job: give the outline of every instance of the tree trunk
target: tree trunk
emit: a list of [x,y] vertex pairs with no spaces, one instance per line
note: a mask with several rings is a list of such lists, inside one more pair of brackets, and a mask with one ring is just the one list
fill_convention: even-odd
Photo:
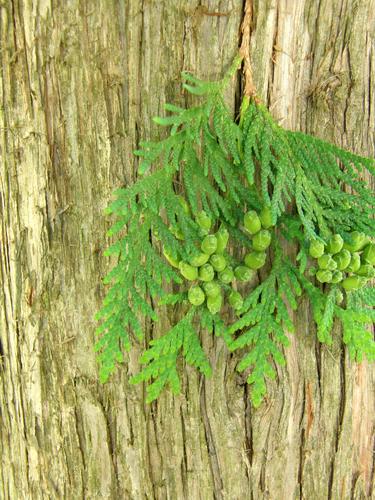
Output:
[[[215,79],[222,76],[238,49],[243,0],[64,0],[3,0],[0,4],[0,133],[1,287],[0,330],[0,426],[0,497],[6,499],[231,499],[371,499],[374,486],[374,370],[364,362],[357,366],[350,361],[337,333],[334,347],[318,345],[308,304],[300,308],[297,320],[298,328],[286,352],[287,366],[269,386],[269,396],[257,411],[250,406],[247,387],[235,370],[238,359],[228,352],[221,338],[204,338],[204,346],[215,371],[212,378],[204,381],[193,368],[184,368],[182,396],[164,393],[155,404],[144,404],[144,387],[129,386],[128,377],[137,371],[139,350],[134,352],[105,386],[99,384],[94,350],[94,317],[105,292],[101,280],[111,265],[103,254],[109,220],[102,213],[114,189],[135,180],[133,151],[141,140],[162,134],[150,119],[163,113],[163,103],[186,104],[187,97],[181,89],[180,72],[186,69],[203,78]],[[375,0],[253,0],[254,19],[251,39],[254,79],[260,96],[285,127],[309,132],[365,155],[374,155]],[[239,81],[233,81],[226,98],[234,109]]]

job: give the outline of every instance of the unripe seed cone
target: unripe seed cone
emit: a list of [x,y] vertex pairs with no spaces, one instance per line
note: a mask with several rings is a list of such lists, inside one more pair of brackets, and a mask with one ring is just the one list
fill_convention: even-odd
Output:
[[245,282],[250,280],[253,275],[253,271],[252,270],[245,266],[237,266],[234,271],[235,277],[239,280]]
[[273,226],[272,220],[272,216],[271,207],[267,206],[264,206],[261,211],[259,215],[262,227],[265,229],[267,229]]
[[195,219],[196,219],[197,224],[203,229],[205,230],[209,230],[211,227],[212,222],[211,219],[207,213],[203,210],[197,214]]
[[173,257],[171,251],[164,247],[163,249],[163,253],[168,262],[174,267],[177,268],[179,268],[179,264],[180,260]]
[[221,289],[220,285],[216,282],[215,281],[211,281],[211,282],[204,283],[203,287],[205,292],[208,297],[216,297],[216,296],[221,294]]
[[229,234],[227,230],[223,227],[222,226],[216,234],[217,244],[216,253],[220,254],[223,253],[228,243],[229,238]]
[[342,287],[347,291],[357,290],[365,284],[367,280],[365,278],[358,276],[351,276],[345,279],[344,279],[342,283]]
[[342,292],[340,291],[342,290],[338,290],[336,296],[336,304],[340,305],[342,302],[344,298],[344,296]]
[[203,240],[201,244],[201,250],[205,253],[210,255],[214,253],[216,251],[217,247],[217,240],[215,235],[207,235]]
[[218,276],[220,280],[221,281],[226,284],[227,284],[233,281],[234,277],[234,273],[232,268],[228,266],[221,272],[220,272]]
[[179,269],[181,273],[184,278],[190,281],[195,281],[198,277],[198,269],[195,267],[183,261],[182,260],[179,264]]
[[344,241],[340,234],[334,234],[330,239],[327,246],[327,250],[326,251],[331,254],[335,254],[339,253],[342,249],[344,244]]
[[247,254],[244,260],[246,266],[250,268],[251,269],[255,270],[259,269],[264,266],[266,259],[266,253],[264,252],[252,252],[248,254]]
[[199,270],[199,279],[205,282],[209,282],[213,280],[214,276],[214,271],[213,267],[209,264],[204,264]]
[[213,254],[210,259],[210,263],[214,269],[215,271],[220,272],[224,270],[226,266],[226,260],[224,256],[222,255]]
[[221,293],[220,295],[207,297],[207,307],[211,314],[214,314],[219,313],[222,305],[222,298]]
[[191,304],[195,306],[198,306],[202,304],[205,300],[205,295],[202,289],[198,286],[192,286],[189,290],[188,294],[188,298]]
[[332,258],[331,259],[329,262],[328,266],[328,270],[333,271],[337,269],[337,265],[336,261]]
[[373,265],[375,265],[375,245],[374,243],[370,243],[364,248],[362,256],[362,260],[366,263]]
[[319,268],[323,270],[330,269],[331,264],[332,266],[332,261],[334,262],[331,256],[332,255],[325,254],[318,258],[318,264]]
[[228,299],[229,305],[236,310],[238,310],[242,308],[243,304],[243,299],[239,292],[238,292],[234,290],[230,292]]
[[264,230],[261,230],[254,236],[252,241],[254,250],[261,252],[265,250],[269,247],[272,238],[271,234],[268,230],[262,229]]
[[370,242],[371,241],[370,237],[364,234],[365,233],[360,233],[361,235],[361,241],[359,251],[363,250]]
[[310,256],[317,259],[318,258],[324,255],[325,246],[322,241],[316,240],[315,240],[310,243],[310,245],[309,252]]
[[351,259],[351,255],[349,251],[346,249],[342,249],[340,252],[333,256],[333,258],[337,264],[337,268],[341,271],[346,269],[350,263]]
[[362,264],[356,272],[357,275],[369,278],[371,278],[375,277],[375,270],[373,266],[369,264]]
[[200,238],[204,238],[205,236],[209,234],[209,230],[205,229],[204,229],[200,227],[198,231],[198,235]]
[[355,272],[360,268],[361,264],[360,254],[358,253],[353,253],[351,257],[351,260],[349,266],[347,266],[346,271],[349,272]]
[[332,278],[332,272],[328,270],[319,270],[316,274],[316,276],[317,280],[321,283],[327,283],[331,282]]
[[196,267],[200,267],[207,263],[210,256],[204,253],[201,253],[192,257],[191,256],[190,263],[191,265]]
[[258,215],[256,211],[250,211],[245,214],[244,219],[244,225],[247,231],[252,235],[256,234],[261,228],[261,222]]
[[331,283],[336,284],[342,281],[343,277],[343,273],[340,271],[334,271],[332,275]]
[[363,233],[357,231],[353,231],[350,236],[351,236],[351,240],[348,242],[344,243],[343,247],[353,253],[354,252],[360,251],[362,249],[370,242],[370,238]]

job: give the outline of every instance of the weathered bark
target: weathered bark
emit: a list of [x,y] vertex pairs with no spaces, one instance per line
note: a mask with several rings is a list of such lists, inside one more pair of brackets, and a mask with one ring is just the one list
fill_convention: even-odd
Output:
[[[237,51],[243,0],[163,0],[93,0],[3,0],[0,4],[1,27],[0,72],[0,121],[1,297],[0,320],[1,362],[0,497],[6,499],[78,498],[175,499],[308,499],[371,498],[374,486],[374,371],[372,366],[351,364],[337,334],[333,348],[318,345],[308,305],[300,308],[297,331],[287,352],[287,367],[279,370],[278,380],[269,384],[269,397],[256,412],[249,404],[248,389],[234,369],[238,358],[228,353],[221,338],[204,338],[204,344],[215,371],[211,380],[201,379],[193,369],[185,368],[182,396],[163,395],[152,407],[144,403],[144,388],[129,386],[128,377],[138,369],[136,351],[104,387],[99,384],[93,346],[95,325],[93,317],[104,295],[101,279],[110,265],[102,254],[108,222],[102,214],[113,189],[136,178],[132,152],[139,140],[160,134],[150,118],[162,112],[163,102],[184,103],[187,97],[181,90],[180,72],[185,69],[210,80],[221,76]],[[253,0],[254,17],[251,41],[254,78],[260,95],[284,126],[315,134],[363,154],[374,155],[375,0]],[[238,82],[234,81],[227,98],[234,107]]]

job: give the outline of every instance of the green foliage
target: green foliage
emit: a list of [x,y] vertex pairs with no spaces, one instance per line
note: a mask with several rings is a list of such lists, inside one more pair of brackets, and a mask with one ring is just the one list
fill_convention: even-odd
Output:
[[365,288],[349,295],[348,300],[347,308],[336,307],[336,316],[341,320],[343,328],[343,341],[348,347],[350,355],[353,360],[362,361],[364,354],[370,362],[375,360],[375,346],[372,326],[375,321],[375,313],[374,309],[375,303],[375,289]]
[[167,383],[175,394],[180,393],[180,382],[176,367],[177,357],[181,353],[187,363],[199,369],[205,376],[211,376],[211,368],[205,354],[202,349],[200,341],[193,325],[194,313],[193,307],[184,317],[165,334],[161,337],[150,341],[150,347],[143,354],[140,359],[141,364],[147,365],[139,373],[131,378],[131,383],[135,384],[144,381],[155,380],[147,387],[147,396],[146,401],[150,402],[156,399]]
[[246,382],[252,385],[251,398],[255,407],[259,406],[266,391],[265,377],[274,379],[277,374],[271,361],[284,366],[285,360],[280,348],[289,344],[285,331],[293,332],[294,328],[289,309],[296,310],[298,298],[301,294],[302,290],[297,277],[297,270],[286,260],[282,259],[280,247],[275,248],[276,253],[272,269],[268,277],[253,290],[246,299],[243,306],[241,317],[228,328],[228,333],[235,338],[230,337],[228,344],[230,350],[243,349],[246,345],[250,348],[239,363],[237,370],[242,371],[252,368]]
[[[285,203],[294,199],[299,217],[310,240],[320,235],[327,236],[332,232],[346,233],[354,228],[371,235],[375,232],[374,207],[374,196],[366,183],[359,177],[366,171],[375,174],[374,160],[356,155],[331,144],[306,134],[285,130],[275,123],[266,108],[253,102],[249,107],[246,113],[243,130],[244,168],[250,183],[254,180],[255,164],[259,165],[261,183],[261,194],[264,202],[272,207],[273,221],[285,211]],[[347,192],[350,186],[352,193]]]
[[[241,351],[238,371],[247,371],[253,405],[259,406],[266,391],[266,379],[276,377],[276,366],[285,364],[282,349],[288,345],[287,331],[294,332],[291,310],[297,310],[301,294],[305,292],[310,299],[319,342],[331,344],[335,319],[342,323],[343,340],[353,359],[374,359],[374,342],[369,326],[374,320],[375,294],[368,288],[346,293],[342,304],[338,284],[325,284],[324,288],[312,278],[317,272],[311,265],[313,255],[320,255],[320,248],[335,233],[339,233],[350,248],[353,230],[374,237],[374,195],[363,179],[364,172],[375,173],[374,161],[354,154],[309,135],[285,130],[275,122],[266,108],[256,100],[244,99],[239,119],[234,120],[224,101],[223,91],[240,64],[238,58],[220,82],[205,82],[185,73],[183,88],[202,102],[188,109],[169,104],[165,106],[168,116],[154,118],[155,123],[170,129],[169,135],[158,142],[143,141],[135,154],[139,158],[138,179],[134,184],[117,190],[106,212],[117,218],[107,235],[115,240],[105,253],[117,262],[104,281],[110,286],[97,317],[100,322],[97,332],[96,348],[100,365],[100,378],[104,383],[134,344],[144,343],[144,329],[158,333],[147,343],[140,360],[143,369],[131,379],[132,383],[148,382],[147,401],[153,401],[167,385],[176,393],[180,392],[179,359],[195,367],[205,375],[210,375],[211,369],[201,345],[200,336],[214,333],[222,337],[231,351]],[[225,295],[225,305],[231,304],[237,312],[224,321],[220,310],[222,295],[202,303],[197,288],[190,292],[190,299],[195,305],[189,303],[189,288],[198,285],[195,270],[182,265],[186,280],[181,276],[181,261],[188,263],[202,251],[196,245],[211,230],[216,231],[220,224],[226,231],[224,239],[249,254],[244,264],[225,251],[229,270],[242,279],[241,296],[224,280],[221,285]],[[272,265],[265,279],[254,287],[255,270],[250,271],[246,264],[258,270],[259,251],[271,256]],[[282,252],[280,243],[284,239],[300,246],[296,262]],[[158,319],[160,315],[180,319],[165,333],[159,332]],[[374,252],[370,248],[362,254],[371,261]],[[254,214],[261,214],[263,229]],[[220,258],[215,257],[219,274]],[[295,212],[285,208],[293,204]],[[224,253],[225,243],[218,253]]]
[[375,345],[372,328],[375,318],[375,313],[373,308],[375,304],[375,288],[363,288],[354,292],[347,294],[347,302],[345,306],[337,304],[337,300],[338,287],[333,287],[327,295],[320,288],[316,287],[301,274],[299,278],[304,289],[308,295],[312,306],[314,318],[317,324],[318,337],[320,341],[328,344],[332,344],[332,332],[335,318],[341,321],[342,329],[342,340],[348,347],[351,359],[360,362],[365,355],[369,361],[375,361]]

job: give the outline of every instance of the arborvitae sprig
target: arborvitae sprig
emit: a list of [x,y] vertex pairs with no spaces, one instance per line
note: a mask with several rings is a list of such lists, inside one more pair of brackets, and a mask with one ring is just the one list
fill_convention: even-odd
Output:
[[180,381],[176,366],[178,356],[181,354],[187,363],[198,368],[205,376],[210,376],[211,372],[211,367],[201,346],[200,340],[196,332],[196,328],[193,324],[195,311],[192,307],[189,312],[175,325],[165,334],[161,337],[150,341],[150,348],[145,351],[140,359],[140,363],[146,365],[139,373],[131,378],[131,382],[135,384],[144,381],[154,380],[147,388],[147,396],[146,401],[150,402],[156,399],[167,383],[175,394],[180,393]]
[[228,344],[229,349],[233,351],[247,346],[250,350],[243,357],[238,366],[238,370],[243,371],[252,368],[247,380],[252,385],[251,398],[254,406],[259,406],[266,391],[266,378],[275,378],[276,373],[271,361],[281,365],[285,363],[280,347],[289,345],[289,340],[284,331],[294,332],[294,327],[287,307],[297,310],[297,301],[302,292],[294,267],[281,255],[281,250],[276,244],[275,249],[275,257],[272,269],[268,277],[255,288],[245,299],[240,319],[228,327],[228,334],[232,336]]
[[372,328],[374,322],[375,316],[374,308],[375,304],[375,291],[372,287],[350,292],[347,296],[345,305],[340,299],[338,287],[332,287],[328,293],[324,293],[322,289],[315,286],[301,274],[299,279],[310,300],[312,307],[314,319],[317,324],[318,339],[322,342],[331,345],[333,341],[332,337],[334,322],[336,318],[341,321],[342,329],[342,338],[343,342],[348,348],[351,359],[360,362],[364,356],[370,361],[375,360],[375,345]]
[[[361,175],[367,171],[374,175],[374,164],[373,160],[356,155],[312,136],[298,132],[286,132],[294,155],[298,161],[300,174],[301,196],[296,201],[301,213],[312,214],[312,221],[319,229],[320,233],[326,235],[332,232],[349,232],[352,228],[372,235],[375,231],[374,208],[374,196],[367,183],[361,180]],[[348,193],[348,187],[352,189],[352,193]]]
[[[287,131],[275,123],[268,111],[264,106],[252,102],[243,113],[243,167],[250,184],[253,180],[255,169],[258,168],[261,181],[261,195],[266,204],[271,204],[274,220],[284,212],[285,203],[294,199],[299,217],[309,238],[314,239],[319,234],[327,236],[331,232],[348,232],[354,229],[374,235],[375,228],[373,192],[361,178],[364,172],[375,173],[374,161],[349,152],[334,145],[300,132]],[[348,187],[352,189],[353,193],[346,192]]]
[[[97,331],[99,338],[95,349],[100,350],[101,379],[106,380],[118,361],[122,359],[122,349],[130,350],[132,332],[139,338],[142,334],[140,316],[148,316],[155,322],[158,316],[151,308],[148,297],[163,299],[168,294],[165,290],[165,282],[181,283],[181,278],[160,256],[160,249],[155,242],[155,237],[161,240],[173,255],[185,258],[193,251],[199,228],[191,215],[184,213],[176,193],[175,183],[178,172],[185,189],[185,195],[194,214],[202,207],[214,218],[220,218],[234,224],[238,215],[238,205],[246,201],[250,193],[240,182],[240,171],[232,172],[231,158],[224,155],[226,148],[233,152],[238,149],[239,132],[232,137],[219,137],[210,125],[211,119],[215,113],[216,127],[219,132],[219,122],[224,131],[236,127],[222,101],[222,90],[238,64],[237,60],[224,79],[214,83],[203,82],[185,73],[184,78],[187,82],[184,86],[192,94],[205,96],[203,104],[187,110],[170,105],[165,106],[174,115],[154,120],[161,125],[172,126],[170,136],[159,142],[144,142],[135,154],[143,159],[138,168],[142,177],[130,187],[118,189],[115,193],[116,199],[108,206],[107,213],[116,215],[117,221],[108,232],[108,236],[116,236],[120,239],[106,251],[106,255],[118,255],[119,261],[104,282],[113,283],[96,318],[102,322]],[[177,222],[184,239],[183,244],[169,231]],[[211,181],[212,176],[220,181],[220,187]],[[147,173],[150,165],[157,169],[153,173]]]
[[364,356],[370,361],[375,360],[375,347],[373,331],[372,327],[375,321],[375,313],[374,309],[375,303],[375,288],[365,288],[353,293],[349,295],[346,309],[337,307],[335,312],[337,317],[341,320],[343,327],[343,341],[348,347],[351,358],[356,361],[361,362]]
[[[105,381],[123,358],[123,352],[143,337],[143,323],[158,322],[159,311],[180,318],[168,332],[151,341],[141,358],[143,370],[132,378],[132,382],[150,381],[147,400],[154,400],[167,384],[178,393],[180,385],[176,364],[179,356],[208,376],[211,369],[201,346],[198,333],[222,335],[231,350],[246,348],[247,352],[237,366],[240,371],[249,370],[248,382],[252,385],[251,397],[255,406],[259,405],[266,390],[266,378],[275,376],[274,363],[284,364],[281,348],[289,343],[285,331],[294,331],[289,309],[298,309],[298,298],[303,290],[310,298],[319,341],[331,344],[333,327],[336,317],[343,323],[343,339],[352,357],[359,360],[364,356],[374,360],[374,341],[368,326],[373,320],[374,294],[367,288],[354,292],[347,291],[344,301],[339,286],[313,284],[309,245],[315,241],[326,243],[332,234],[339,232],[347,242],[354,230],[374,236],[374,195],[362,177],[365,172],[375,173],[374,161],[351,153],[319,139],[299,132],[286,131],[275,122],[268,111],[258,100],[243,98],[239,121],[234,120],[223,99],[223,91],[238,66],[237,59],[221,82],[205,82],[183,73],[184,89],[201,99],[201,103],[187,110],[170,104],[165,106],[168,116],[154,118],[155,123],[170,128],[170,135],[158,142],[142,142],[135,153],[140,159],[138,171],[140,177],[133,185],[117,190],[108,210],[117,220],[107,234],[118,239],[105,254],[117,257],[118,262],[104,281],[111,286],[97,316],[101,323],[97,330],[101,380]],[[248,253],[245,260],[254,273],[266,258],[256,247],[258,237],[251,240],[241,227],[245,212],[266,208],[271,225],[277,224],[277,234],[299,244],[298,267],[282,251],[274,236],[271,253],[274,257],[269,273],[263,282],[247,291],[242,308],[235,321],[225,323],[220,314],[212,314],[206,304],[189,307],[187,284],[176,265],[180,260],[187,261],[197,253],[196,244],[202,233],[195,216],[202,210],[228,230],[230,241]],[[228,302],[239,299],[224,282]],[[285,214],[287,204],[296,206],[293,214]],[[237,272],[241,278],[244,269]],[[270,238],[265,230],[264,238]]]

